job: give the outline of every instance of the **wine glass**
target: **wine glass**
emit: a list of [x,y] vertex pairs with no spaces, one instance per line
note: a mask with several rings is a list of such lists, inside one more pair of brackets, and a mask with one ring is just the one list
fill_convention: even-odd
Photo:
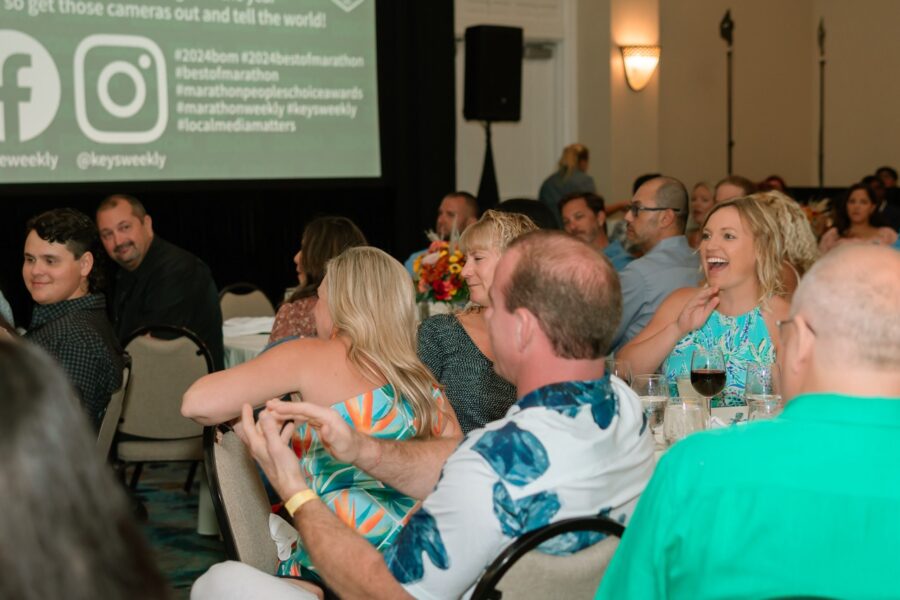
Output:
[[632,372],[630,364],[628,361],[610,356],[605,359],[605,369],[607,374],[616,376],[627,384],[631,386],[632,378]]
[[703,397],[707,420],[711,419],[711,399],[724,389],[726,381],[725,362],[721,351],[717,348],[708,349],[696,346],[691,359],[691,383],[694,389]]
[[664,411],[670,395],[668,383],[664,375],[654,374],[641,374],[633,376],[631,387],[640,398],[645,418],[655,440],[661,441],[663,431]]
[[782,398],[777,389],[778,376],[777,365],[761,363],[751,363],[747,364],[744,392],[745,400],[748,406],[748,420],[760,420],[773,418],[779,414],[783,407]]
[[705,421],[700,404],[693,398],[680,398],[674,398],[665,406],[664,421],[664,436],[667,443],[671,445],[692,433],[705,429]]

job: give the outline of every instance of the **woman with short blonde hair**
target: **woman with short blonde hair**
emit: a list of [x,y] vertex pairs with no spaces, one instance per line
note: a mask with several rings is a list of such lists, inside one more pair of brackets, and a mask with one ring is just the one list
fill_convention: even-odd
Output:
[[521,214],[487,210],[479,221],[467,228],[460,240],[461,247],[467,258],[462,273],[467,282],[472,303],[466,310],[453,315],[436,315],[421,323],[418,335],[418,354],[444,389],[465,434],[503,416],[516,400],[516,391],[514,386],[497,375],[493,368],[493,351],[487,333],[484,311],[490,304],[489,291],[501,253],[515,238],[538,228],[531,219]]

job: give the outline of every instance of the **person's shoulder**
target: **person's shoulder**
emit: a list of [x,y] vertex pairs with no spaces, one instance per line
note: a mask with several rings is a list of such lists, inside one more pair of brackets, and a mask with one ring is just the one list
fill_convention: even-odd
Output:
[[451,314],[437,314],[424,319],[419,326],[419,336],[445,336],[450,334],[456,330],[459,324],[456,316]]
[[783,297],[775,295],[770,298],[761,309],[762,312],[768,312],[775,320],[783,320],[787,318],[790,312],[790,302]]

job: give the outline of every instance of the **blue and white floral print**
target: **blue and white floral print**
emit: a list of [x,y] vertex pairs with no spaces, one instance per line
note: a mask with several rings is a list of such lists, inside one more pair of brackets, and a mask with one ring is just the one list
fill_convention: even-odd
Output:
[[[635,394],[620,379],[606,377],[596,380],[559,383],[542,387],[521,398],[503,418],[469,434],[445,464],[440,481],[385,557],[390,570],[416,598],[467,598],[478,578],[495,557],[517,537],[558,520],[579,516],[603,514],[625,524],[654,468],[653,443],[643,426],[643,411]],[[540,547],[545,552],[564,554],[575,552],[603,538],[602,534],[579,532],[552,539]]]

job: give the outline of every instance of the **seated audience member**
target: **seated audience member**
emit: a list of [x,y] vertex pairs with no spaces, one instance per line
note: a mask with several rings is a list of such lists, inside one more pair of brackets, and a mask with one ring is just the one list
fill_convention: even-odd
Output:
[[698,249],[702,234],[702,226],[709,212],[715,203],[712,190],[706,182],[698,182],[692,190],[690,200],[690,209],[691,223],[688,228],[687,239],[691,248]]
[[893,168],[888,166],[882,166],[877,169],[874,176],[879,177],[886,191],[897,187],[898,175],[897,171]]
[[299,285],[289,298],[278,310],[269,340],[269,344],[287,337],[312,337],[316,335],[314,309],[317,299],[317,289],[323,278],[327,261],[343,252],[347,248],[368,245],[365,237],[356,225],[348,218],[337,216],[315,218],[304,229],[300,248],[293,260],[296,265]]
[[[430,372],[417,358],[415,344],[416,307],[411,283],[401,264],[382,251],[371,247],[350,248],[328,262],[324,279],[319,286],[315,314],[318,337],[288,341],[239,366],[201,378],[184,395],[182,414],[207,426],[239,417],[243,404],[262,405],[266,400],[298,391],[304,404],[320,405],[367,434],[390,440],[423,439],[441,436],[459,440],[458,424]],[[306,474],[305,485],[311,487],[325,503],[379,551],[387,550],[417,505],[416,500],[376,480],[373,476],[330,455],[315,429],[302,423],[294,433],[295,461],[298,473],[301,463]],[[278,565],[278,575],[317,579],[306,544],[300,544],[292,556]]]
[[687,217],[688,196],[683,184],[673,178],[659,177],[645,182],[637,191],[626,215],[628,243],[639,247],[644,255],[627,266],[620,273],[623,302],[623,317],[613,340],[613,350],[621,348],[645,327],[662,301],[673,291],[683,287],[696,285],[700,275],[699,262],[695,253],[688,245],[684,234]]
[[874,244],[891,245],[897,240],[897,232],[888,227],[882,227],[878,225],[877,205],[867,187],[861,184],[856,184],[850,187],[846,195],[837,202],[834,211],[834,220],[835,226],[826,231],[820,241],[819,248],[822,253],[826,253],[838,245],[845,242],[866,242]]
[[900,530],[900,471],[896,467],[896,446],[900,431],[900,266],[900,254],[882,247],[853,246],[836,249],[813,266],[794,295],[790,319],[782,322],[782,346],[779,356],[783,393],[789,401],[782,414],[773,420],[693,435],[672,447],[662,458],[599,588],[597,598],[869,598],[897,596],[896,545]]
[[[516,384],[519,400],[505,417],[469,434],[439,471],[444,458],[418,443],[389,443],[353,430],[333,411],[307,403],[270,403],[254,427],[249,406],[244,408],[243,430],[253,453],[282,497],[295,499],[294,523],[325,582],[343,598],[458,598],[470,591],[489,563],[517,537],[558,520],[601,513],[625,523],[654,467],[653,445],[644,425],[639,399],[621,380],[604,375],[604,361],[621,307],[616,274],[608,262],[587,245],[560,232],[537,231],[516,239],[501,257],[490,289],[491,305],[486,315],[499,373]],[[384,559],[357,534],[349,529],[312,495],[280,431],[286,421],[307,419],[327,439],[331,451],[386,482],[400,477],[415,483],[424,500]],[[222,597],[246,581],[254,580],[255,597],[272,598],[276,592],[252,567],[230,562],[227,567],[215,567],[194,586],[194,597]],[[573,552],[596,540],[570,536],[549,544],[555,552]]]
[[565,147],[559,160],[556,171],[545,179],[540,188],[538,196],[539,201],[547,207],[557,222],[557,227],[561,223],[558,217],[558,204],[560,199],[569,194],[575,193],[596,192],[596,188],[593,178],[587,174],[589,162],[589,151],[587,147],[579,143],[574,143]]
[[718,204],[732,199],[749,195],[757,191],[756,184],[744,177],[737,175],[730,175],[719,181],[715,186],[714,197],[715,203]]
[[93,222],[85,215],[73,209],[64,208],[48,211],[30,219],[26,225],[27,234],[22,272],[25,285],[36,305],[26,339],[40,346],[60,362],[75,388],[94,427],[98,428],[112,393],[120,387],[124,365],[123,352],[105,312],[105,298],[98,290],[102,271],[97,263],[101,257],[97,232]]
[[786,194],[788,189],[784,179],[778,175],[770,175],[757,186],[757,190],[762,192],[767,191],[777,191]]
[[784,290],[782,295],[789,300],[803,275],[819,257],[818,245],[809,218],[796,201],[781,192],[773,190],[755,194],[754,198],[765,204],[772,213],[776,222],[779,226],[783,255],[782,260],[783,264],[782,281]]
[[566,233],[584,241],[605,255],[611,262],[616,270],[620,271],[635,259],[624,248],[619,241],[610,242],[607,233],[606,213],[604,207],[604,200],[601,196],[591,193],[577,193],[564,196],[559,203],[559,210]]
[[217,289],[208,266],[197,257],[155,235],[151,218],[140,201],[128,195],[113,195],[102,201],[97,210],[96,217],[101,239],[108,255],[121,267],[116,274],[112,306],[113,324],[120,341],[124,342],[132,332],[141,327],[151,325],[170,325],[186,327],[193,332],[206,344],[212,355],[216,369],[224,369],[224,352],[222,332],[222,318]]
[[700,256],[707,283],[705,287],[679,289],[666,298],[645,329],[616,355],[631,362],[634,373],[654,373],[662,363],[664,375],[673,383],[681,372],[689,372],[693,349],[698,346],[708,349],[719,348],[727,359],[725,388],[717,402],[729,406],[744,404],[743,392],[747,362],[773,363],[778,342],[777,320],[786,318],[789,306],[783,298],[781,230],[774,213],[754,195],[715,205],[704,225]]
[[74,600],[119,599],[168,599],[167,583],[160,574],[123,493],[96,448],[96,439],[63,372],[45,353],[28,345],[0,339],[0,481],[5,499],[0,519],[4,550],[0,554],[0,597],[27,600],[62,598]]
[[0,290],[0,318],[3,318],[9,325],[14,325],[14,319],[12,310],[8,302]]
[[[460,233],[479,218],[479,207],[476,199],[470,192],[458,191],[449,194],[444,197],[439,206],[435,229],[437,236],[445,240],[449,239],[454,232]],[[429,251],[427,247],[411,254],[403,264],[411,276],[415,274],[414,266],[417,259],[425,255]]]
[[488,334],[484,312],[491,304],[488,294],[501,253],[516,237],[536,229],[535,224],[524,215],[487,210],[478,222],[468,228],[461,237],[460,245],[467,258],[461,274],[467,282],[472,305],[462,312],[454,315],[434,315],[421,323],[418,334],[418,355],[444,389],[447,397],[454,409],[464,435],[492,421],[502,418],[516,401],[515,387],[494,371],[494,354]]
[[559,229],[558,216],[555,212],[550,210],[542,203],[537,200],[526,198],[512,198],[502,202],[494,209],[501,212],[519,214],[528,217],[539,229]]

